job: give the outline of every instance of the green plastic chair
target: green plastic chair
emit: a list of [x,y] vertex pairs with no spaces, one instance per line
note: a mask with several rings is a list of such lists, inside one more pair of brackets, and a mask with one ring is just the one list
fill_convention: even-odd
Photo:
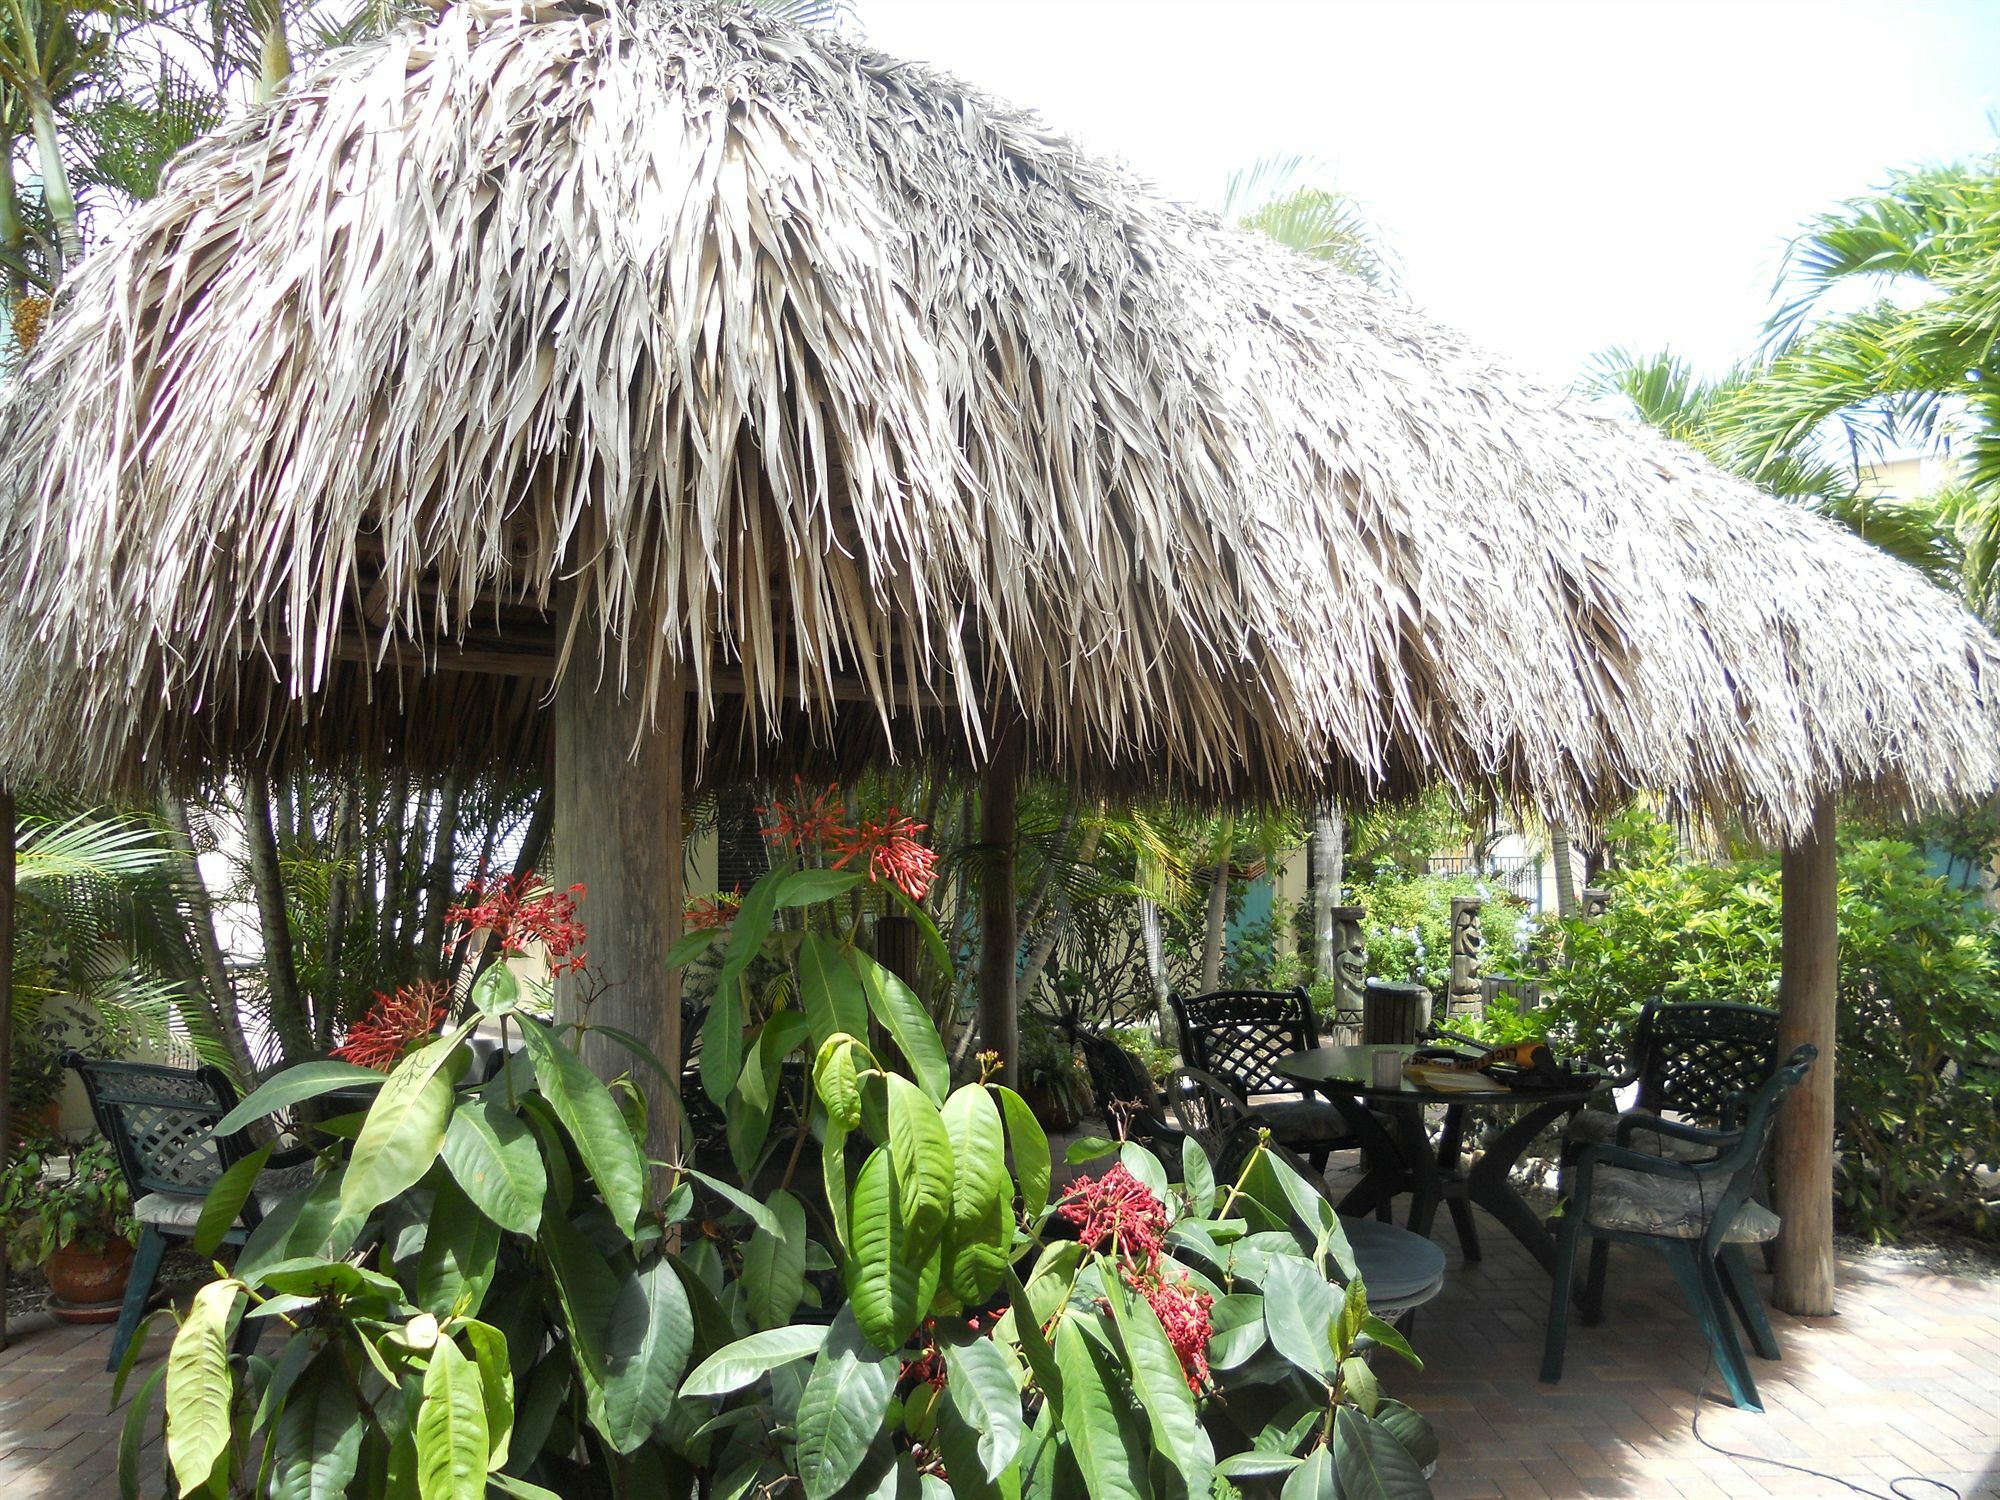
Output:
[[1760,1162],[1784,1095],[1802,1080],[1817,1056],[1816,1047],[1800,1046],[1753,1096],[1739,1130],[1706,1130],[1656,1117],[1628,1116],[1620,1126],[1620,1141],[1645,1131],[1705,1149],[1706,1160],[1680,1160],[1623,1144],[1587,1144],[1576,1156],[1560,1225],[1541,1380],[1553,1383],[1561,1378],[1576,1257],[1585,1236],[1593,1241],[1582,1312],[1587,1327],[1601,1321],[1609,1246],[1614,1242],[1642,1246],[1664,1254],[1705,1336],[1737,1407],[1761,1412],[1756,1386],[1735,1327],[1739,1320],[1761,1358],[1777,1359],[1781,1352],[1757,1294],[1741,1247],[1775,1239],[1778,1217],[1751,1197],[1760,1179]]

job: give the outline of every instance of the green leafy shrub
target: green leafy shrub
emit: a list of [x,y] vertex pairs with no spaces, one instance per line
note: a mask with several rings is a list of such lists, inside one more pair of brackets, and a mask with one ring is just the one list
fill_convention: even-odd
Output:
[[[1994,1224],[1994,1206],[1983,1197],[1977,1169],[2000,1163],[1994,1077],[1977,1064],[2000,1054],[2000,935],[1993,916],[1963,890],[1931,873],[1923,851],[1908,842],[1857,835],[1843,838],[1839,854],[1840,1005],[1836,1084],[1837,1192],[1845,1223],[1877,1238],[1948,1223],[1984,1232]],[[1495,1037],[1547,1033],[1562,1049],[1602,1056],[1619,1054],[1640,1009],[1649,1000],[1775,1004],[1781,968],[1781,886],[1776,858],[1749,858],[1713,865],[1683,860],[1662,824],[1629,818],[1620,826],[1633,862],[1607,873],[1613,904],[1598,922],[1548,920],[1540,925],[1521,973],[1542,983],[1547,1006],[1527,1017],[1496,1005],[1487,1018]]]
[[[985,1076],[953,1087],[938,1030],[904,983],[860,950],[834,908],[866,875],[781,864],[749,891],[728,930],[690,933],[674,962],[722,951],[700,1050],[700,1087],[728,1119],[726,1161],[643,1162],[645,1071],[607,1087],[578,1061],[570,1032],[528,1015],[504,965],[481,976],[465,1018],[439,1037],[419,1036],[386,1077],[340,1063],[311,1063],[279,1075],[244,1102],[224,1130],[335,1088],[377,1090],[351,1141],[327,1146],[312,1184],[256,1228],[230,1276],[202,1289],[136,1404],[125,1461],[133,1466],[151,1393],[165,1384],[165,1456],[180,1493],[619,1495],[1209,1495],[1216,1481],[1325,1494],[1421,1496],[1437,1444],[1418,1414],[1380,1396],[1366,1355],[1404,1343],[1370,1314],[1338,1221],[1317,1194],[1257,1144],[1226,1191],[1195,1146],[1174,1190],[1160,1161],[1128,1145],[1114,1170],[1051,1202],[1048,1140],[1019,1095]],[[522,1040],[496,1078],[465,1088],[470,1029],[483,1019]],[[211,1240],[232,1219],[257,1172],[255,1157],[213,1189],[203,1224]],[[744,984],[754,959],[783,962],[793,977],[767,1012]],[[230,1353],[241,1319],[265,1319],[281,1337],[273,1357]],[[942,942],[913,905],[934,955]]]
[[10,1263],[44,1263],[56,1249],[72,1246],[100,1254],[116,1242],[134,1243],[139,1235],[125,1178],[110,1144],[100,1137],[92,1137],[70,1152],[67,1175],[50,1172],[50,1165],[63,1153],[58,1141],[26,1142],[0,1176],[0,1225],[6,1226]]
[[1387,868],[1372,879],[1352,886],[1348,900],[1366,910],[1363,925],[1371,976],[1397,982],[1413,980],[1426,986],[1441,1005],[1448,984],[1450,964],[1450,902],[1455,897],[1482,898],[1481,926],[1485,939],[1488,971],[1512,953],[1523,906],[1476,876],[1409,874]]

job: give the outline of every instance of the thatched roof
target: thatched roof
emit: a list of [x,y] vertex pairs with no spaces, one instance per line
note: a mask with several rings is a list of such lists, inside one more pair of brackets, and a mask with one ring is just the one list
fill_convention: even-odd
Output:
[[334,55],[271,103],[192,148],[111,245],[82,268],[0,416],[0,519],[12,526],[0,774],[199,775],[238,757],[515,758],[546,754],[542,677],[559,666],[558,596],[576,589],[573,627],[616,642],[630,680],[654,688],[670,658],[691,671],[712,743],[753,750],[812,732],[876,750],[979,753],[998,716],[1025,717],[1033,762],[1225,793],[1495,781],[1557,818],[1649,785],[1786,833],[1823,787],[1865,787],[1915,806],[2000,780],[2000,648],[1951,600],[1862,543],[1725,477],[1659,437],[1576,410],[1402,304],[1189,209],[951,78],[771,20],[710,6],[559,4],[457,4],[433,27]]

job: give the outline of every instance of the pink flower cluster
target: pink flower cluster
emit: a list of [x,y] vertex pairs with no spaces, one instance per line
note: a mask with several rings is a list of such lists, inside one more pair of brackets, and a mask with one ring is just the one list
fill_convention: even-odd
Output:
[[1194,1288],[1185,1277],[1168,1277],[1161,1249],[1167,1226],[1165,1205],[1120,1163],[1096,1177],[1079,1177],[1059,1205],[1061,1215],[1078,1226],[1078,1239],[1089,1248],[1107,1249],[1119,1259],[1121,1276],[1131,1289],[1143,1295],[1159,1320],[1193,1390],[1201,1391],[1210,1377],[1205,1348],[1212,1334],[1212,1296]]

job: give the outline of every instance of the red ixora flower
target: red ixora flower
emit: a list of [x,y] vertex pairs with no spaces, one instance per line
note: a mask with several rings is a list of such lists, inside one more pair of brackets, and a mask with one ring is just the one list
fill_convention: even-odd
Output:
[[1150,1270],[1159,1255],[1167,1224],[1166,1206],[1120,1163],[1097,1177],[1077,1177],[1059,1205],[1062,1216],[1079,1226],[1078,1239],[1089,1248],[1102,1248],[1115,1239],[1119,1251]]
[[684,925],[687,930],[711,930],[728,926],[735,919],[742,905],[742,894],[740,888],[730,893],[699,897],[687,903],[684,910]]
[[335,1058],[380,1071],[390,1071],[412,1044],[428,1040],[449,1012],[449,989],[439,982],[418,982],[403,985],[387,995],[378,991],[368,1011],[349,1028],[345,1041],[330,1054]]
[[832,867],[840,869],[859,859],[865,863],[870,880],[894,884],[913,900],[923,900],[934,880],[939,856],[916,837],[928,827],[891,806],[878,821],[864,819],[856,830],[840,829],[829,841],[829,849],[839,856]]
[[810,852],[839,836],[853,833],[844,824],[836,785],[829,784],[808,803],[801,778],[794,776],[792,793],[756,810],[771,822],[765,836],[770,843],[799,852]]
[[576,919],[578,899],[585,894],[585,887],[578,883],[561,892],[539,885],[531,874],[517,877],[482,877],[467,884],[462,902],[448,909],[445,920],[469,935],[483,930],[492,934],[506,954],[522,953],[535,941],[543,946],[555,976],[585,967],[586,957],[580,950],[586,935],[585,926]]
[[1127,1284],[1144,1295],[1163,1328],[1192,1390],[1199,1392],[1210,1378],[1205,1348],[1212,1334],[1211,1311],[1214,1299],[1210,1294],[1196,1290],[1186,1278],[1168,1279],[1156,1270],[1151,1275],[1127,1273]]

